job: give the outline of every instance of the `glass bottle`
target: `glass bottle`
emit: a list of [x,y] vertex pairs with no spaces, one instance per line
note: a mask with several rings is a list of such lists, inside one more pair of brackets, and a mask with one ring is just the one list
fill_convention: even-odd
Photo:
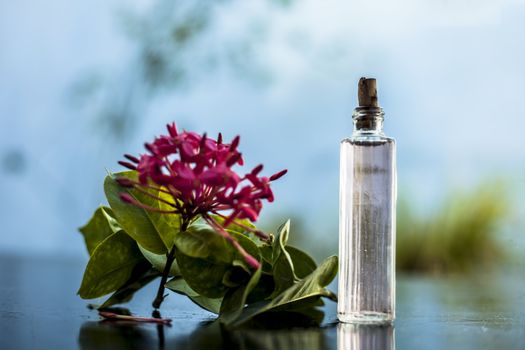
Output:
[[359,85],[359,105],[353,113],[354,131],[350,138],[342,140],[340,148],[340,199],[339,228],[339,253],[340,259],[339,282],[338,317],[341,322],[360,323],[384,323],[393,322],[395,315],[395,228],[396,184],[396,149],[394,139],[385,136],[383,129],[384,111],[377,105],[377,93],[374,79],[361,78]]

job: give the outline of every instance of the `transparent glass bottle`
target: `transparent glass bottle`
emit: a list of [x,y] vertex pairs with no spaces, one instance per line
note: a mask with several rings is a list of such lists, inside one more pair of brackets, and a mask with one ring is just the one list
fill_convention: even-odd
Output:
[[354,129],[352,137],[342,140],[340,151],[340,185],[339,250],[340,262],[339,281],[338,317],[341,322],[360,323],[384,323],[393,322],[395,315],[395,228],[396,184],[396,149],[394,139],[385,136],[383,129],[384,111],[377,106],[356,107],[353,115]]

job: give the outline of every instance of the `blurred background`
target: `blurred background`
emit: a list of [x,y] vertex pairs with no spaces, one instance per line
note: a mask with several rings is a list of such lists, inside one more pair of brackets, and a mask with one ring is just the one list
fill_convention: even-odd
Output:
[[287,167],[289,175],[274,184],[276,201],[265,206],[259,225],[273,231],[285,218],[292,217],[292,241],[313,253],[317,259],[337,252],[339,141],[352,133],[351,113],[356,104],[357,80],[362,76],[377,77],[381,104],[386,111],[385,130],[398,141],[399,208],[398,213],[398,269],[409,273],[451,274],[523,265],[525,203],[521,201],[525,193],[525,119],[520,107],[525,96],[525,4],[518,0],[339,1],[335,0],[186,1],[96,0],[88,2],[20,0],[0,3],[0,212],[1,217],[0,254],[65,255],[88,259],[78,228],[88,220],[96,206],[105,203],[102,184],[106,171],[118,171],[122,153],[140,154],[144,142],[165,131],[165,124],[175,120],[180,128],[214,135],[221,130],[229,140],[239,133],[247,169],[264,162],[267,175]]

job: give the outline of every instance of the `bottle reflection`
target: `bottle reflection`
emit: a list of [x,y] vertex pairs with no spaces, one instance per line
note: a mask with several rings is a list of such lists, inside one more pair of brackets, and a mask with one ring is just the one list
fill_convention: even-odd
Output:
[[395,350],[395,345],[394,328],[391,324],[387,325],[362,325],[343,323],[339,323],[337,329],[337,350],[366,350],[370,349],[387,350]]

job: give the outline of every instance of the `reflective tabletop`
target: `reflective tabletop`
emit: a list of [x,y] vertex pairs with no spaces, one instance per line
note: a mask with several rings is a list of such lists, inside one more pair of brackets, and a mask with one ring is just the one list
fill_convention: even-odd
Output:
[[[203,311],[183,296],[171,293],[162,306],[162,316],[173,319],[171,326],[105,321],[101,321],[96,311],[87,309],[88,302],[80,299],[76,294],[82,275],[84,262],[70,259],[50,258],[28,258],[2,256],[0,260],[0,349],[224,349],[450,349],[518,349],[525,348],[525,281],[519,271],[494,271],[475,275],[441,278],[436,277],[400,276],[397,281],[397,318],[393,326],[361,326],[337,323],[335,303],[328,302],[324,309],[325,317],[321,327],[282,329],[244,329],[228,330],[215,323],[213,314]],[[125,306],[138,316],[151,315],[151,299],[157,286],[151,285],[136,295],[133,301]],[[334,284],[331,290],[338,290]]]

